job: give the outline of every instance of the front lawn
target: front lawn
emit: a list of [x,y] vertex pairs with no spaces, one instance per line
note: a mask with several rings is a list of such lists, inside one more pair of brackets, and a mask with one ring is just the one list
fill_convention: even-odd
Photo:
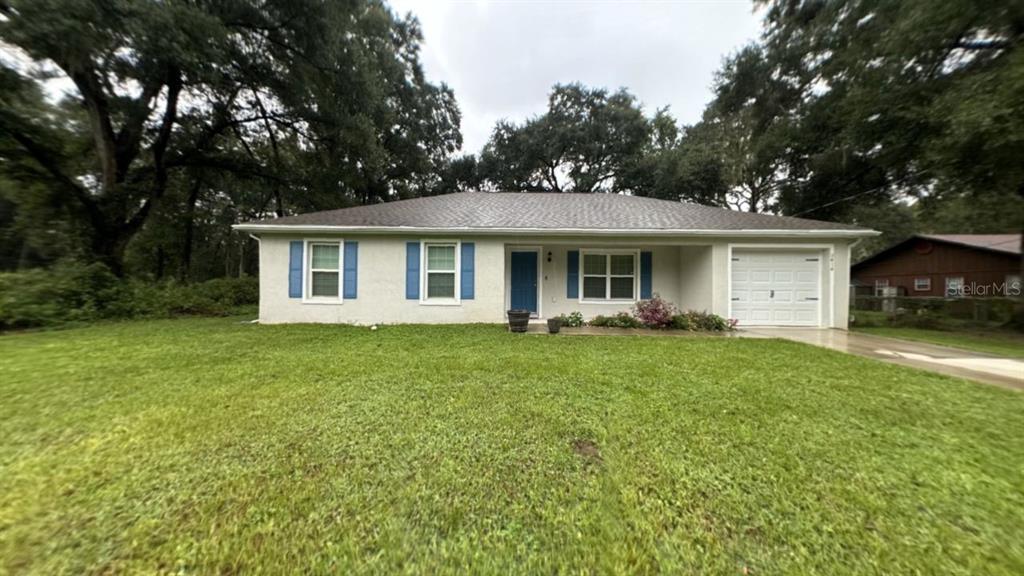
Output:
[[914,328],[890,327],[862,327],[855,330],[876,335],[925,342],[989,354],[1013,358],[1024,358],[1024,334],[1018,334],[1007,331],[994,330],[983,332],[966,329],[959,331],[945,331]]
[[321,326],[256,326],[225,318],[124,323],[72,330],[0,336],[0,573],[493,573],[751,573],[1024,574],[1024,395],[789,342],[722,338],[512,335],[497,326],[356,328]]

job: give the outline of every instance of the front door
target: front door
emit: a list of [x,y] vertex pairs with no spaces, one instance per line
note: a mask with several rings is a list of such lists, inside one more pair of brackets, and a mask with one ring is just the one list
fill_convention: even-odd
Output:
[[531,311],[535,316],[538,312],[538,280],[537,269],[538,255],[536,251],[512,251],[511,255],[510,272],[510,309],[523,309]]

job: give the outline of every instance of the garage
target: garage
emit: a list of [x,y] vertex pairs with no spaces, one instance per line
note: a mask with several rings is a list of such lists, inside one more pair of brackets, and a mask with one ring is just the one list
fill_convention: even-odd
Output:
[[731,256],[730,289],[730,316],[738,320],[741,325],[790,326],[821,326],[821,301],[822,253],[817,250],[768,250],[746,249],[733,251]]

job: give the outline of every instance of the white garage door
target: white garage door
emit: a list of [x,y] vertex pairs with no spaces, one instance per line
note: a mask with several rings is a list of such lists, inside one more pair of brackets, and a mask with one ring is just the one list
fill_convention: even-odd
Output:
[[731,314],[741,325],[816,326],[821,324],[821,296],[820,285],[822,257],[819,251],[734,250],[732,254],[731,271]]

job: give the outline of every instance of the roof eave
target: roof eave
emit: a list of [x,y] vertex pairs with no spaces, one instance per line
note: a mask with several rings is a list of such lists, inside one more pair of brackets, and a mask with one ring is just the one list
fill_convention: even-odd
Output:
[[881,232],[865,229],[819,229],[797,230],[774,229],[618,229],[560,228],[506,228],[371,226],[293,225],[283,225],[251,223],[233,225],[234,230],[253,233],[348,233],[373,234],[449,234],[552,236],[576,236],[583,235],[606,236],[722,236],[780,237],[857,238],[878,236]]

